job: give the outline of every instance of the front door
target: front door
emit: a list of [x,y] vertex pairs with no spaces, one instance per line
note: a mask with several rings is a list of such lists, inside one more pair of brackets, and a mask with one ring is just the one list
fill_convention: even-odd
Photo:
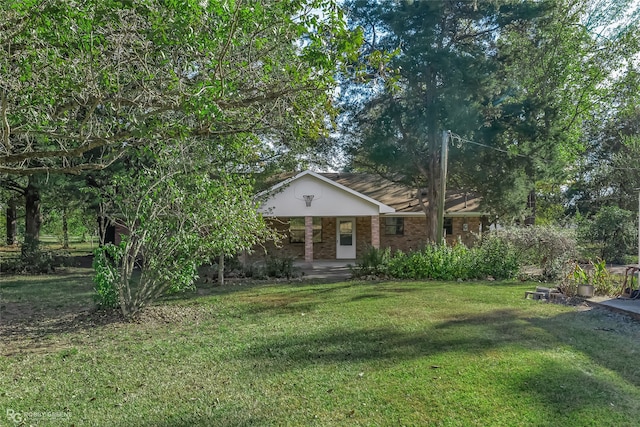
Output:
[[356,259],[356,225],[355,218],[337,218],[337,246],[336,259]]

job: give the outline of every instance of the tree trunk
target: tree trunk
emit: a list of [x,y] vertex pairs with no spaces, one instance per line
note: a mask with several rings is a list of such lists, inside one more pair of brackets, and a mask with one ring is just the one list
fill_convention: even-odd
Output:
[[65,249],[69,249],[68,223],[68,210],[65,206],[62,211],[62,228],[63,240],[63,244],[62,248]]
[[530,191],[527,202],[528,214],[524,220],[524,225],[535,225],[536,215],[536,195],[535,189]]
[[8,201],[6,212],[6,236],[7,238],[6,243],[10,246],[14,246],[18,244],[17,237],[17,198],[13,198]]
[[426,233],[427,241],[432,243],[437,241],[438,232],[438,207],[440,203],[440,154],[439,150],[431,150],[429,156],[427,168],[421,168],[421,172],[427,184],[424,190],[424,195],[422,189],[418,189],[418,199],[425,214],[426,218]]
[[39,248],[39,243],[40,228],[42,220],[41,217],[40,194],[36,177],[32,175],[29,178],[28,184],[25,191],[25,239],[22,251],[23,256],[28,256],[36,252]]
[[225,255],[223,254],[224,255],[220,255],[219,259],[218,268],[218,283],[220,286],[224,285],[224,265]]
[[99,245],[102,246],[109,243],[115,244],[115,227],[111,223],[110,219],[104,214],[104,207],[101,203],[98,208],[97,216],[98,228],[99,241]]

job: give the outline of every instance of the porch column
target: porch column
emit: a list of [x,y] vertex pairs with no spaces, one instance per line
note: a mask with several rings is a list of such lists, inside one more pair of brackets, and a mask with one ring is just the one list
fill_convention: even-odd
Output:
[[380,234],[379,215],[375,215],[371,216],[371,244],[373,248],[379,249],[380,247]]
[[313,216],[306,216],[305,219],[305,263],[312,263],[313,261]]

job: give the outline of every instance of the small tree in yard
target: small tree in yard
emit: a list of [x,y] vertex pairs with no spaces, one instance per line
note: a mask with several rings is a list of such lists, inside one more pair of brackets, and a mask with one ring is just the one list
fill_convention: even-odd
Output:
[[[209,157],[199,144],[182,144],[165,144],[162,150],[140,152],[136,158],[130,160],[134,167],[114,178],[114,184],[105,189],[102,196],[109,209],[111,219],[128,230],[120,246],[98,249],[103,252],[96,257],[96,282],[99,294],[107,295],[102,305],[118,305],[128,319],[150,302],[165,294],[191,288],[197,276],[197,268],[220,254],[230,255],[249,248],[272,235],[254,205],[250,183],[243,177],[221,169],[213,171],[206,161]],[[140,269],[139,277],[133,274],[136,267]]]

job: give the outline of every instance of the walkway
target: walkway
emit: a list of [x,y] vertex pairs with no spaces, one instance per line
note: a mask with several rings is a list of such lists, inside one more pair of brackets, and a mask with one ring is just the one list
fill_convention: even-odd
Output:
[[640,321],[640,299],[636,299],[603,297],[594,297],[587,300],[588,303],[597,306],[601,307],[620,313],[628,315]]

